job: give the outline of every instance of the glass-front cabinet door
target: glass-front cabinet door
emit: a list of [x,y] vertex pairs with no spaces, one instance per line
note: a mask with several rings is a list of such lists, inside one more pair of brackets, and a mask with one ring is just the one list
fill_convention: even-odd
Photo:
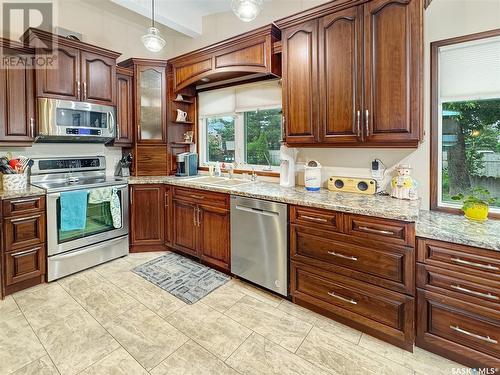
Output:
[[166,76],[165,67],[139,66],[137,85],[138,107],[138,129],[139,141],[147,142],[162,143],[166,143]]

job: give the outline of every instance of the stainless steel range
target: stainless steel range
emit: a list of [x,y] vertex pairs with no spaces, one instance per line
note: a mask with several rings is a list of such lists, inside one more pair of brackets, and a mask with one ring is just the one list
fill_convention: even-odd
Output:
[[32,169],[31,184],[47,190],[47,234],[48,262],[47,267],[48,281],[52,281],[102,263],[129,254],[129,232],[128,187],[127,182],[118,178],[106,176],[106,162],[103,156],[91,157],[36,159]]

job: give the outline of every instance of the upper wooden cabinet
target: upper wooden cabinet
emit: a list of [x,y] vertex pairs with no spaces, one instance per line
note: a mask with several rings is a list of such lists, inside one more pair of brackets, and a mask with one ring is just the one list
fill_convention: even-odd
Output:
[[172,65],[174,78],[173,83],[175,92],[195,83],[209,83],[235,78],[239,78],[254,74],[264,74],[281,75],[281,64],[280,55],[273,53],[273,44],[280,39],[280,31],[273,25],[268,25],[255,30],[177,57],[169,61]]
[[117,134],[113,145],[126,146],[132,146],[134,138],[133,108],[134,110],[133,89],[133,70],[125,68],[117,67],[117,74],[116,87],[117,93],[117,111],[116,115],[117,119]]
[[277,22],[282,31],[283,87],[283,100],[286,142],[294,146],[348,146],[383,147],[416,147],[422,136],[422,13],[423,9],[421,0],[341,0],[325,4]]
[[[35,127],[34,90],[34,73],[33,69],[27,68],[22,68],[18,65],[14,66],[4,65],[0,71],[0,144],[5,143],[13,143],[21,145],[30,145],[34,138]],[[32,53],[31,50],[24,49],[20,46],[11,42],[0,38],[0,45],[5,59],[9,57],[15,58],[19,56]]]
[[69,39],[36,29],[28,29],[22,38],[34,48],[36,57],[48,56],[52,60],[52,64],[48,64],[35,70],[36,78],[36,96],[44,97],[68,100],[83,101],[106,105],[114,105],[116,101],[116,59],[121,54],[81,42]]

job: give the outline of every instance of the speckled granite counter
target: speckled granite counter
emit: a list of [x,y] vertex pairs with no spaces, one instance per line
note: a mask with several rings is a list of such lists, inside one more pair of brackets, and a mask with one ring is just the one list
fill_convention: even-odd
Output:
[[26,189],[9,191],[0,190],[0,200],[10,199],[24,197],[37,196],[44,195],[46,194],[45,190],[37,187],[32,186],[28,186]]
[[500,251],[500,220],[489,220],[485,222],[474,222],[467,219],[461,215],[455,215],[432,211],[421,211],[418,218],[416,228],[416,236],[421,237],[445,241],[472,246]]
[[193,179],[181,178],[170,176],[164,177],[133,177],[129,178],[129,184],[166,184],[226,193],[243,196],[305,206],[328,209],[344,212],[413,222],[418,218],[420,201],[403,201],[384,196],[359,195],[355,194],[331,192],[325,189],[318,192],[307,192],[304,187],[284,188],[276,183],[258,181],[232,187],[226,187],[200,183]]

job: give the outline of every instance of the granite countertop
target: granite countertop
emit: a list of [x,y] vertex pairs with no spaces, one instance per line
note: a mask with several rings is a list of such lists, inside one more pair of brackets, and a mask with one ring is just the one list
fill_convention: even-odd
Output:
[[456,215],[433,211],[420,211],[419,217],[416,224],[416,236],[425,238],[445,241],[488,249],[500,251],[500,220],[490,220],[483,222],[476,222],[469,220],[462,215]]
[[45,190],[34,186],[28,185],[29,186],[25,189],[8,191],[2,190],[0,190],[0,200],[11,199],[15,198],[26,197],[44,195],[46,194]]
[[407,201],[399,200],[386,196],[363,195],[332,192],[326,189],[322,189],[318,192],[309,192],[303,187],[285,188],[276,183],[260,181],[252,182],[237,186],[229,187],[211,185],[198,182],[194,179],[182,178],[171,176],[160,176],[156,177],[129,177],[129,184],[166,184],[232,194],[242,196],[312,207],[327,209],[344,212],[392,219],[411,222],[416,221],[418,217],[420,201]]

